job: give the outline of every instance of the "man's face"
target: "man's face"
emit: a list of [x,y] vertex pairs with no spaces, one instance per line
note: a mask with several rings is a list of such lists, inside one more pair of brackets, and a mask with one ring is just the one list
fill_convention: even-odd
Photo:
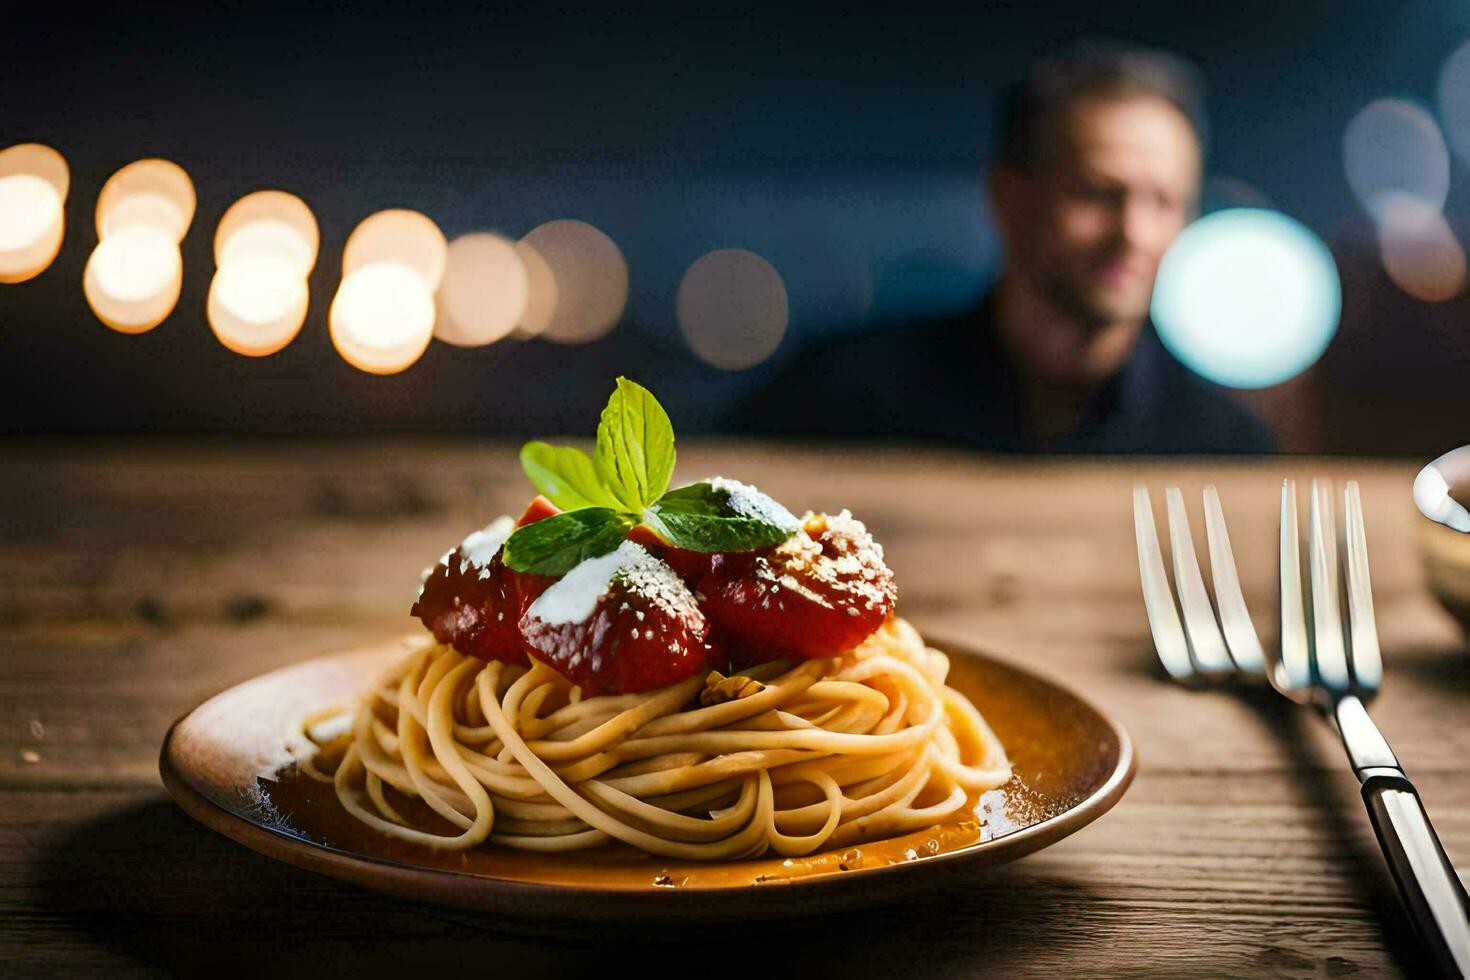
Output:
[[1002,184],[1003,192],[1021,199],[998,202],[1007,249],[1021,272],[1062,311],[1092,327],[1141,319],[1147,314],[1156,273],[1163,254],[1194,213],[1201,163],[1197,139],[1185,116],[1166,101],[1151,97],[1085,100],[1069,108],[1059,120],[1048,157],[1034,175]]

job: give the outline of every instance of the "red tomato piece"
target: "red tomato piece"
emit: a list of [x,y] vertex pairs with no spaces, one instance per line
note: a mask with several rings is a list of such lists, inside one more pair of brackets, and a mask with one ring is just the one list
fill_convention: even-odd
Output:
[[628,534],[628,540],[636,542],[672,568],[691,590],[697,591],[700,582],[712,566],[713,554],[697,552],[676,547],[667,543],[646,525],[639,524]]
[[562,512],[543,495],[537,495],[529,504],[516,523],[517,528],[526,526]]
[[801,530],[775,548],[757,552],[721,554],[715,557],[712,572],[700,583],[701,608],[727,637],[742,666],[778,659],[835,656],[853,648],[880,627],[894,609],[897,597],[892,574],[883,559],[882,550],[861,523],[844,510],[836,516],[808,515]]
[[[484,659],[524,665],[528,664],[517,625],[523,612],[552,581],[550,577],[518,573],[504,565],[501,545],[512,529],[506,518],[468,536],[460,546],[444,556],[426,578],[419,597],[410,612],[421,620],[439,642],[451,645],[459,652]],[[539,496],[532,501],[515,526],[520,527],[560,513],[546,498]]]
[[584,562],[553,585],[521,616],[520,633],[527,651],[591,695],[637,693],[665,687],[706,671],[720,656],[708,622],[687,586],[671,568],[635,542],[626,542],[610,555]]

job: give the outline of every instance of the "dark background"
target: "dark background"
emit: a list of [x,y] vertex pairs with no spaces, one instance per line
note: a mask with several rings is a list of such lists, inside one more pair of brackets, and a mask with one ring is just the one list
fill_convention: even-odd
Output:
[[[983,209],[982,174],[998,92],[1036,56],[1078,35],[1097,33],[1167,46],[1196,60],[1209,80],[1213,133],[1206,207],[1265,201],[1304,222],[1332,246],[1344,281],[1344,322],[1332,349],[1305,377],[1246,398],[1272,420],[1287,449],[1435,453],[1470,436],[1470,302],[1423,303],[1400,292],[1383,274],[1370,225],[1342,174],[1342,130],[1371,99],[1395,94],[1432,105],[1440,65],[1470,34],[1470,8],[1462,3],[1277,3],[998,4],[962,11],[904,3],[867,15],[834,8],[644,6],[635,11],[539,6],[535,11],[399,6],[393,14],[347,5],[269,12],[37,18],[6,9],[0,39],[0,146],[34,139],[57,147],[73,168],[66,241],[55,264],[31,283],[0,287],[0,416],[5,430],[219,430],[274,433],[460,429],[524,435],[590,431],[615,372],[640,378],[661,396],[682,432],[709,428],[807,339],[964,308],[994,276],[999,255]],[[420,363],[394,378],[363,375],[335,355],[324,325],[347,233],[370,212],[395,205],[425,211],[451,236],[489,228],[517,237],[551,218],[583,218],[621,246],[632,273],[629,308],[612,336],[582,347],[508,341],[474,351],[434,343]],[[104,328],[88,311],[80,286],[98,190],[116,168],[146,155],[173,158],[193,176],[200,203],[183,251],[187,278],[177,311],[154,332],[128,337]],[[299,193],[314,209],[323,232],[307,324],[293,345],[268,359],[243,359],[218,344],[203,319],[215,223],[234,199],[267,186]],[[673,320],[674,293],[684,268],[706,250],[749,247],[782,272],[793,310],[786,341],[772,362],[737,374],[702,366],[689,352]],[[1447,216],[1462,238],[1470,220],[1464,162],[1454,160]]]

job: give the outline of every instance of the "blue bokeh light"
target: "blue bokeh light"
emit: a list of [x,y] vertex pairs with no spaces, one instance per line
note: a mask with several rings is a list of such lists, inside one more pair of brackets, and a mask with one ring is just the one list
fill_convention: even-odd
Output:
[[1152,317],[1164,345],[1191,370],[1215,382],[1232,388],[1261,388],[1287,381],[1312,365],[1323,353],[1336,331],[1341,311],[1341,286],[1334,259],[1324,243],[1304,225],[1278,212],[1253,207],[1220,211],[1199,219],[1183,232],[1162,260],[1152,301]]

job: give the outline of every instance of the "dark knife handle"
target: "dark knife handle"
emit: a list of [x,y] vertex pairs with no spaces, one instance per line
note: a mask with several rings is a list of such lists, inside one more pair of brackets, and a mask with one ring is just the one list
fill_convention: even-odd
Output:
[[1470,978],[1470,898],[1443,849],[1413,784],[1400,772],[1366,774],[1361,790],[1375,833],[1418,934],[1444,976]]

